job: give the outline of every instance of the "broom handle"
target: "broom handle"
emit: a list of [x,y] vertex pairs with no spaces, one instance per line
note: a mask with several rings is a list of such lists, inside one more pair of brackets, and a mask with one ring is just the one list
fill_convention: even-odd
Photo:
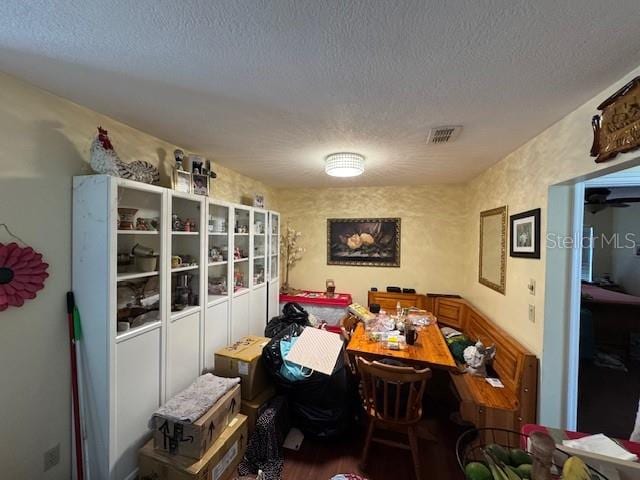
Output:
[[67,292],[67,303],[68,325],[70,345],[70,354],[72,379],[72,398],[73,404],[74,426],[75,454],[77,479],[84,480],[84,471],[82,451],[82,433],[80,425],[80,418],[78,386],[78,377],[74,327],[73,312],[75,305],[75,301],[73,292]]

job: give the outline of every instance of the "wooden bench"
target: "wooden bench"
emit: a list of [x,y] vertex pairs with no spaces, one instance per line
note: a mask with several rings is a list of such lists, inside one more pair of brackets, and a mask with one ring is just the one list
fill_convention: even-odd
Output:
[[395,292],[368,291],[368,305],[375,303],[380,305],[381,309],[386,311],[390,314],[395,315],[397,305],[399,301],[402,308],[417,307],[423,309],[426,307],[427,297],[422,294],[414,294]]
[[473,423],[478,428],[487,427],[502,428],[519,432],[523,424],[536,423],[537,403],[538,358],[503,330],[492,322],[467,301],[461,298],[431,296],[433,311],[441,326],[449,326],[461,331],[472,341],[480,340],[487,346],[493,344],[497,346],[493,367],[505,388],[495,388],[488,384],[485,379],[467,374],[451,373],[452,383],[460,402],[460,413],[463,420]]

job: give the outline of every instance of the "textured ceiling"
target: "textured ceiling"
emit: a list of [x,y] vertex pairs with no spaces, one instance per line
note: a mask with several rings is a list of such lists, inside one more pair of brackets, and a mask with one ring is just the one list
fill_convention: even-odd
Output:
[[[640,64],[640,2],[636,0],[542,0],[358,1],[154,0],[118,1],[76,0],[3,0],[0,4],[0,69],[162,138],[203,153],[221,164],[276,186],[380,185],[467,181]],[[332,179],[323,173],[323,159],[329,152],[354,150],[367,156],[367,172],[357,179]],[[463,124],[465,129],[455,144],[429,147],[425,140],[429,127],[443,124]]]

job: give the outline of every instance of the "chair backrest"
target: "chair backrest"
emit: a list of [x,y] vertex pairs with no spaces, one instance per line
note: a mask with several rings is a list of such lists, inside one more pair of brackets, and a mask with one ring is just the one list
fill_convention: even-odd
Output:
[[400,424],[416,423],[420,420],[422,413],[422,400],[427,381],[432,375],[430,368],[418,370],[411,367],[404,367],[389,365],[377,362],[369,362],[361,357],[357,357],[357,365],[363,381],[363,393],[365,405],[367,412],[374,412],[379,419],[386,422]]
[[352,334],[356,327],[358,322],[358,318],[350,314],[348,314],[340,320],[341,335],[345,341],[349,342]]

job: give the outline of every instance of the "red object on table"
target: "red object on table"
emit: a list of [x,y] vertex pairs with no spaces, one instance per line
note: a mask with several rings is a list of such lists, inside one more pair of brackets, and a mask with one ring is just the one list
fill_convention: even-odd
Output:
[[353,303],[351,294],[347,293],[335,293],[333,297],[327,297],[326,292],[308,291],[302,291],[296,295],[280,294],[279,299],[280,303],[295,302],[301,304],[309,304],[330,307],[337,307],[346,308]]
[[[557,444],[562,444],[562,440],[570,440],[582,438],[592,434],[586,433],[576,432],[546,427],[541,425],[531,424],[522,425],[521,433],[528,436],[535,432],[541,432],[549,434]],[[619,439],[613,439],[629,452],[640,456],[640,443]]]

